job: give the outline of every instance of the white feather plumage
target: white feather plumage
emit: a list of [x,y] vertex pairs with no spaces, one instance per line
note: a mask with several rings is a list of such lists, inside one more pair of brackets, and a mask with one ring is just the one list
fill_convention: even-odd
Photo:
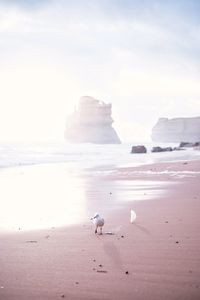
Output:
[[100,228],[100,232],[102,235],[102,227],[103,227],[105,222],[103,218],[97,213],[96,213],[93,218],[91,218],[92,221],[95,226],[95,233],[97,233],[98,228]]

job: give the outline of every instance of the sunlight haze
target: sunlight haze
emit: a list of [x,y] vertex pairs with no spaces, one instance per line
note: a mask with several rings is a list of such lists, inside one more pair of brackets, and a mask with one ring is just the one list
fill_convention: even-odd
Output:
[[199,61],[200,39],[200,20],[199,16],[200,6],[200,1],[132,1],[126,0],[96,1],[65,1],[61,0],[53,1],[22,1],[18,0],[0,1],[0,141],[34,141],[63,140],[66,118],[73,111],[74,107],[81,96],[88,95],[112,104],[114,125],[122,141],[128,141],[150,139],[151,129],[159,117],[187,117],[200,115],[200,65]]

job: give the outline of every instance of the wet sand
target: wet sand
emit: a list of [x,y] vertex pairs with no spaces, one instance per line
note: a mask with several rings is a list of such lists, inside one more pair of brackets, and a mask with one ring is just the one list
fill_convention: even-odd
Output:
[[[200,206],[200,161],[150,165],[133,168],[119,169],[101,178],[96,177],[90,182],[98,187],[97,191],[88,189],[88,185],[85,186],[87,205],[89,214],[101,200],[106,214],[106,222],[103,236],[95,235],[93,226],[86,217],[80,224],[61,227],[52,227],[48,229],[26,231],[22,229],[8,232],[0,231],[0,300],[51,299],[151,299],[200,299],[200,261],[199,257],[200,249],[200,220],[199,216]],[[134,183],[140,180],[151,180],[151,182],[165,182],[160,193],[152,193],[151,186],[140,191],[140,195],[145,194],[145,201],[131,201],[131,186],[126,187],[124,196],[130,195],[128,201],[119,201],[119,195],[123,198],[123,191],[117,191],[121,180]],[[135,223],[130,224],[130,209],[135,209],[137,216]],[[105,186],[107,198],[103,199],[104,193],[99,196],[98,192],[105,189],[102,182],[106,182]],[[113,235],[105,234],[112,231]],[[119,189],[124,189],[122,184]],[[148,193],[151,200],[148,201]]]

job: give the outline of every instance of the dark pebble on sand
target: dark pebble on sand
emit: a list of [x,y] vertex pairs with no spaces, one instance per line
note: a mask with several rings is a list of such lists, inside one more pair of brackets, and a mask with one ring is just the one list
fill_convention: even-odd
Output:
[[165,223],[168,223],[168,221],[165,221]]
[[102,264],[99,264],[99,267],[102,267]]
[[78,285],[79,283],[77,280],[76,284]]
[[63,298],[66,296],[64,294],[60,296]]
[[180,241],[176,241],[176,244],[180,243],[178,242]]
[[124,273],[127,275],[130,273],[127,271]]
[[121,238],[124,238],[124,235],[121,235]]

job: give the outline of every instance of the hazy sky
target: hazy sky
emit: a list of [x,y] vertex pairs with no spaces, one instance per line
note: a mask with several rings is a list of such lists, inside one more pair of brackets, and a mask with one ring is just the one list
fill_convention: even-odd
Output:
[[81,95],[89,95],[113,104],[113,116],[115,120],[114,126],[118,131],[122,140],[140,140],[149,136],[151,128],[159,117],[169,117],[196,116],[200,115],[200,0],[194,0],[159,0],[73,0],[0,0],[0,141],[63,139],[66,117],[72,110]]

